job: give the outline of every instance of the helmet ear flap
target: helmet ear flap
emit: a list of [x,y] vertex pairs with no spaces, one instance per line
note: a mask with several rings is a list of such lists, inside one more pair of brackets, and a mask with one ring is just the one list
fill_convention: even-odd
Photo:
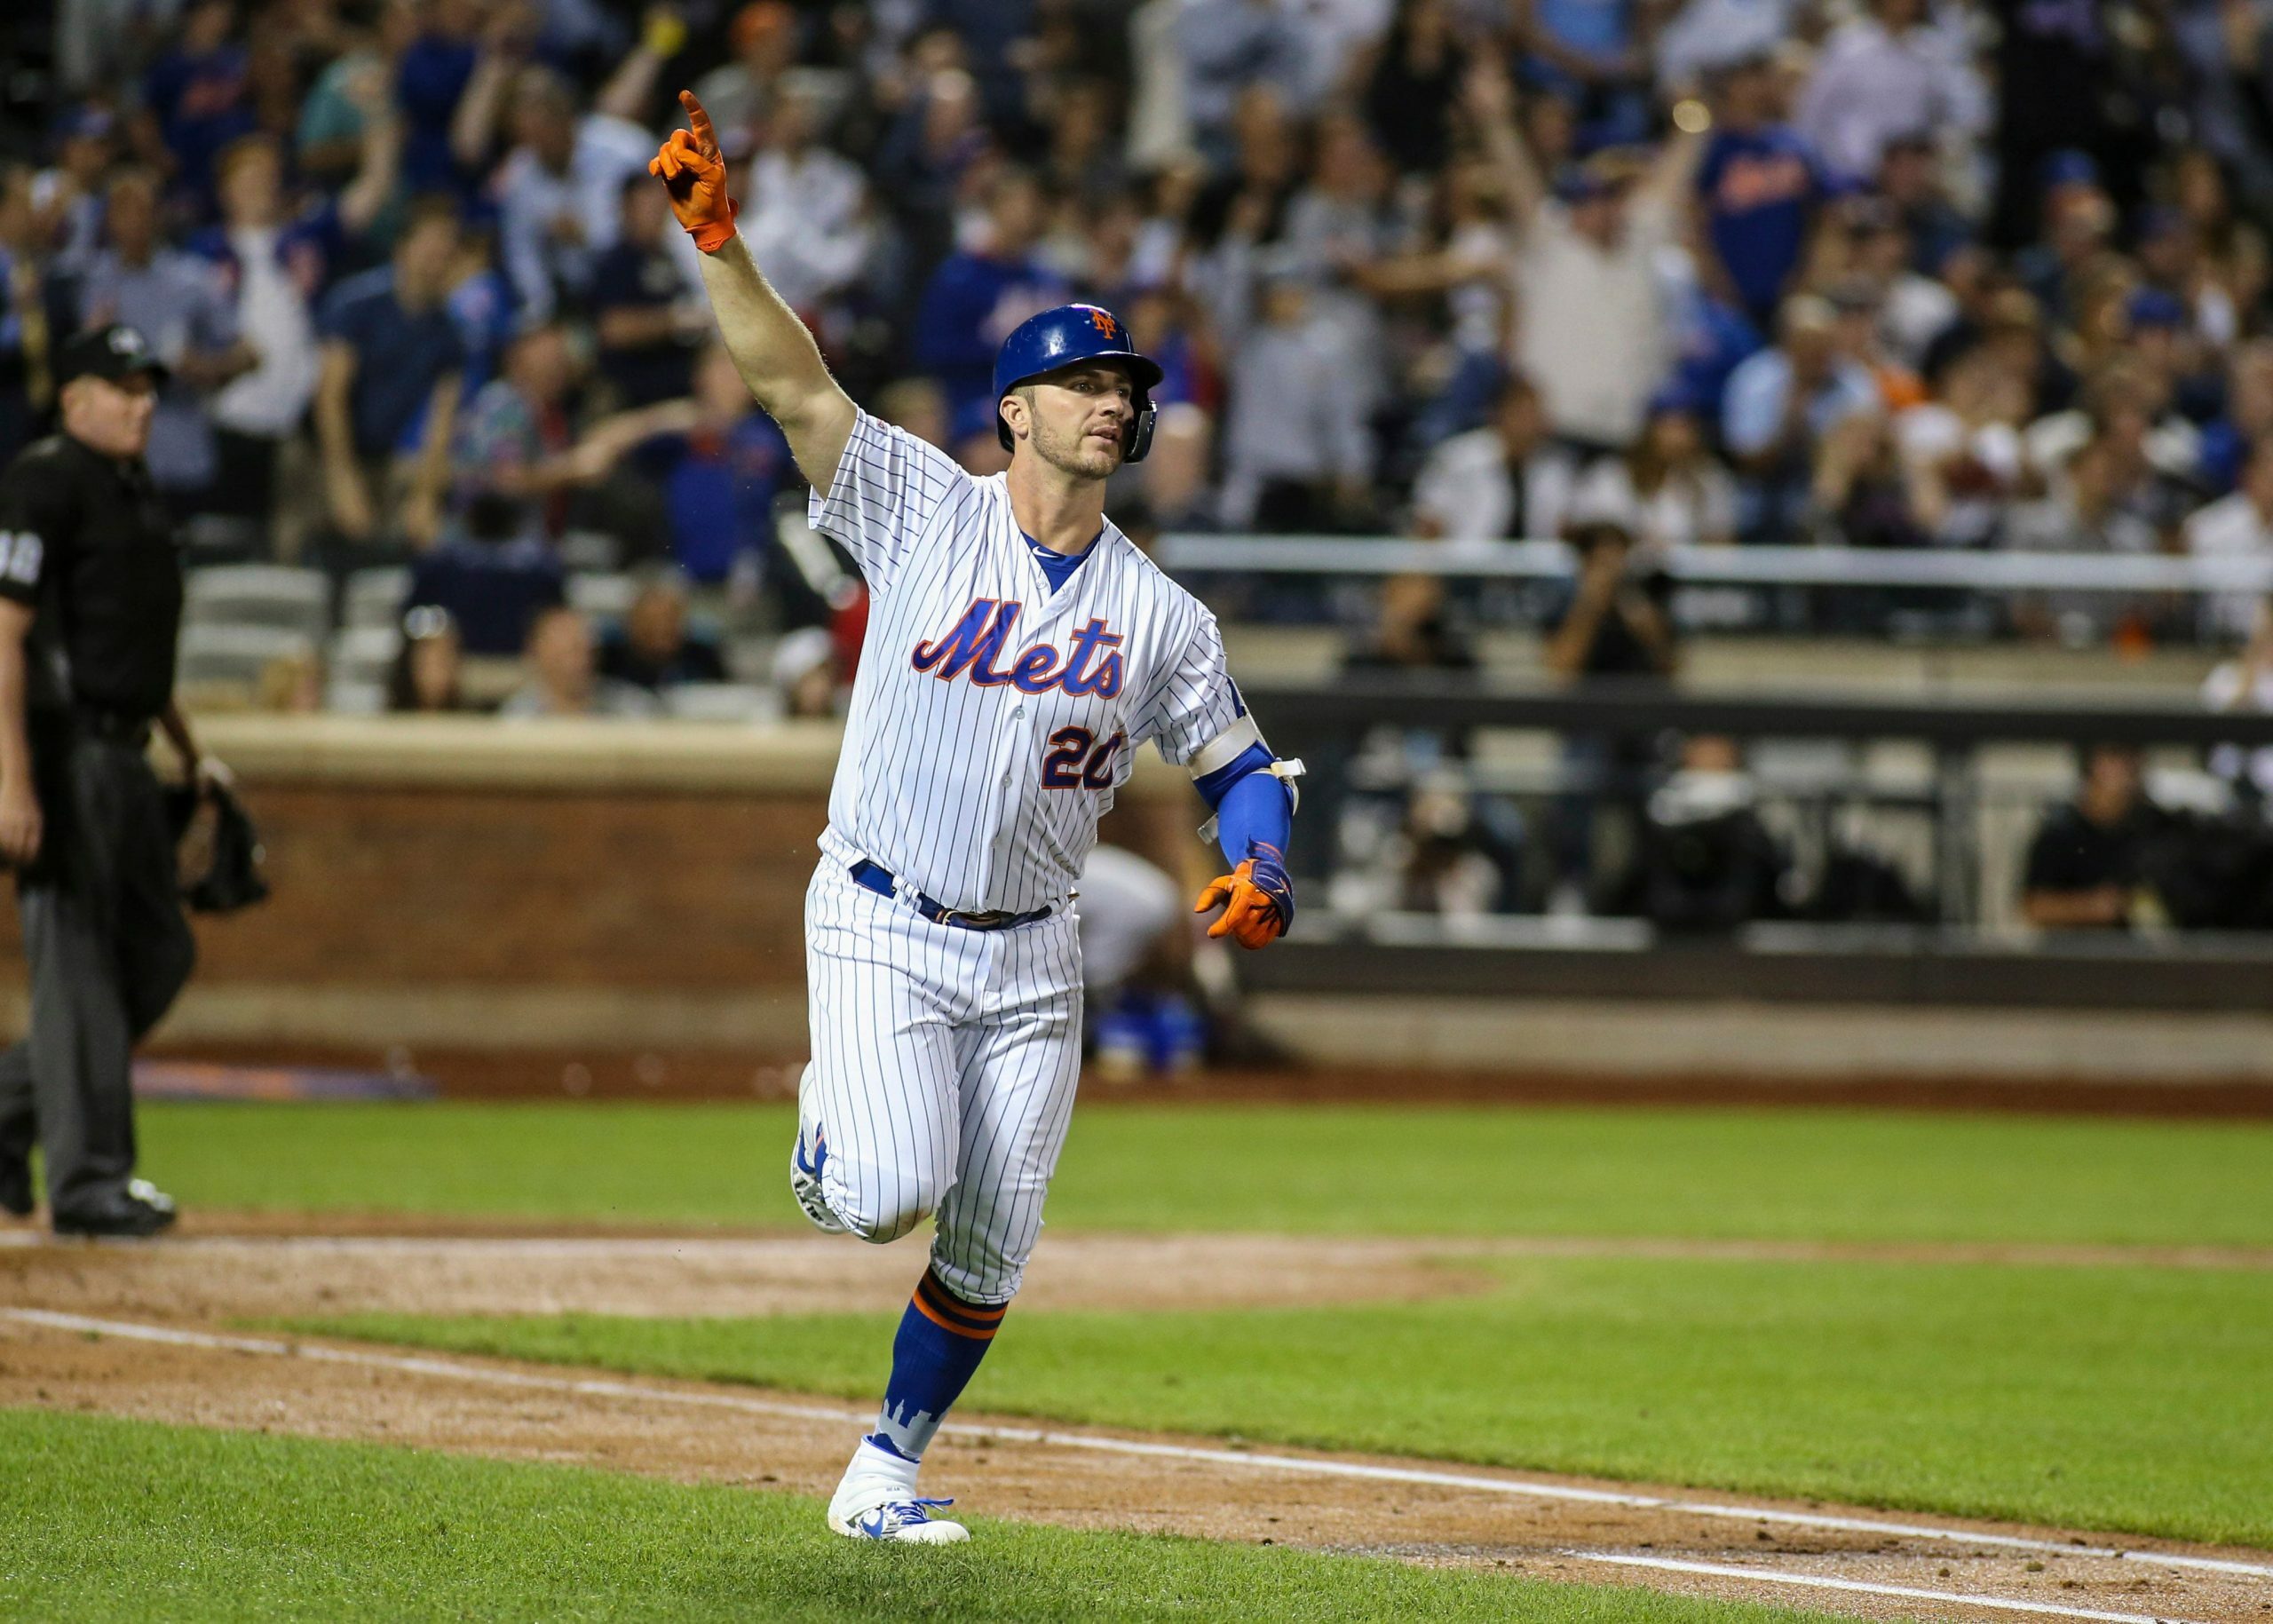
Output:
[[1123,463],[1141,462],[1148,455],[1156,424],[1158,410],[1146,392],[1139,394],[1136,402],[1136,411],[1131,420],[1124,444]]

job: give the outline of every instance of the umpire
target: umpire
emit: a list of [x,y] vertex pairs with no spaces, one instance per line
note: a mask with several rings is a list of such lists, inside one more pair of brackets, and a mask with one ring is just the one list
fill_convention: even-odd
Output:
[[184,577],[170,525],[142,459],[164,369],[134,328],[114,324],[75,336],[57,352],[61,433],[28,446],[0,476],[0,856],[14,867],[32,988],[29,1037],[0,1055],[0,1205],[20,1217],[33,1209],[28,1154],[35,1139],[43,1146],[51,1222],[58,1235],[149,1236],[174,1222],[173,1201],[134,1174],[136,1153],[131,1076],[131,1047],[163,1014],[190,974],[195,949],[178,893],[172,828],[146,750],[154,722],[202,789],[224,774],[201,759],[171,695]]

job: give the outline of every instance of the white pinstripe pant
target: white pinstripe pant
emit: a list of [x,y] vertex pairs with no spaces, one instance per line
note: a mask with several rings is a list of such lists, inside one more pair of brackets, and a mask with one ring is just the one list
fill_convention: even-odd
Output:
[[857,885],[843,863],[824,855],[806,893],[806,931],[812,1066],[805,1106],[827,1143],[821,1189],[830,1207],[856,1235],[880,1243],[897,1240],[935,1214],[934,1271],[954,1295],[978,1304],[1005,1303],[1015,1294],[1041,1227],[1042,1202],[1064,1142],[1079,1078],[1082,977],[1076,921],[1070,908],[1026,925],[986,932],[930,922],[900,901]]

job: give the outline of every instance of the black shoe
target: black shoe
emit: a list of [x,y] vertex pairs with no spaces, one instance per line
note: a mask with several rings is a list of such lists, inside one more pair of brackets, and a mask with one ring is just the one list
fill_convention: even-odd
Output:
[[30,1217],[36,1208],[28,1158],[0,1153],[0,1210],[17,1218]]
[[58,1236],[104,1238],[147,1238],[159,1234],[175,1223],[178,1215],[173,1200],[146,1180],[131,1180],[126,1191],[104,1204],[52,1215],[52,1228]]

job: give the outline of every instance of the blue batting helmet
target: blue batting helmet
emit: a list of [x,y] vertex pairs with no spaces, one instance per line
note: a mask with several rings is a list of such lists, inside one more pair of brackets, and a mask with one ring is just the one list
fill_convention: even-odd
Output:
[[1162,380],[1162,368],[1130,347],[1128,330],[1119,318],[1098,305],[1071,304],[1038,313],[1018,325],[1003,342],[994,370],[998,434],[1004,450],[1013,449],[1013,436],[999,413],[999,401],[1017,386],[1065,367],[1093,360],[1116,360],[1126,363],[1135,386],[1134,411],[1124,448],[1125,462],[1140,462],[1148,451],[1157,415],[1149,391]]

